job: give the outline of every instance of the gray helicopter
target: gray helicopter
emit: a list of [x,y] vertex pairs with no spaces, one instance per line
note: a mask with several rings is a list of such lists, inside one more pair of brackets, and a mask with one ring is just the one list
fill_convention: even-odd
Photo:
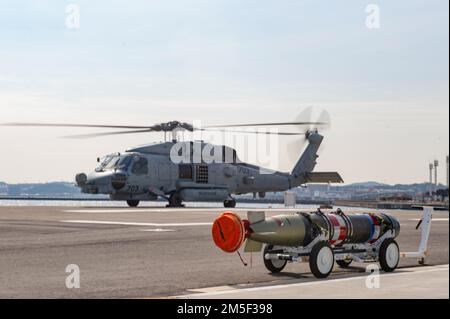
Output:
[[[10,126],[76,127],[122,129],[121,131],[79,135],[75,137],[93,137],[111,135],[156,132],[172,133],[172,140],[130,149],[124,152],[111,154],[97,160],[99,164],[93,172],[88,174],[82,173],[76,175],[75,180],[82,193],[91,194],[108,194],[112,200],[125,201],[131,207],[137,207],[141,201],[153,201],[164,197],[168,202],[168,207],[183,207],[183,201],[223,202],[224,207],[231,208],[237,206],[233,195],[252,193],[263,199],[267,192],[282,192],[309,183],[343,183],[342,177],[336,172],[313,172],[316,165],[317,154],[324,137],[315,129],[300,133],[278,132],[254,132],[258,134],[295,135],[305,135],[308,145],[290,173],[273,171],[269,174],[261,167],[241,161],[233,148],[223,145],[215,145],[201,141],[185,141],[181,142],[176,139],[176,132],[180,130],[192,131],[225,131],[231,127],[238,127],[319,125],[324,123],[314,122],[265,123],[253,124],[227,125],[199,128],[187,123],[173,121],[171,122],[147,126],[98,125],[72,124],[14,123],[4,124]],[[195,158],[193,149],[200,149],[202,155],[206,147],[211,157],[207,161],[204,157]],[[174,161],[174,155],[181,160]]]

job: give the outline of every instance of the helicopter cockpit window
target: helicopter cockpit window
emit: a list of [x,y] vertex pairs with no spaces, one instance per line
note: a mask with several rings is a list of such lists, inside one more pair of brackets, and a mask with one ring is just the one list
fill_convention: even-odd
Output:
[[95,171],[99,172],[104,170],[105,168],[116,156],[110,155],[106,155],[108,156],[105,156],[100,164],[95,170]]
[[132,173],[136,175],[144,175],[148,174],[148,162],[146,158],[144,157],[136,157],[135,156],[134,161],[132,168]]
[[115,167],[119,160],[119,156],[114,156],[116,157],[111,157],[109,161],[102,167],[105,169],[113,169]]
[[118,169],[127,170],[129,166],[131,163],[133,157],[129,155],[123,155],[119,156],[115,156],[107,157],[100,166],[102,170],[114,169]]
[[132,162],[133,157],[131,156],[121,156],[115,168],[118,169],[128,170],[128,168]]

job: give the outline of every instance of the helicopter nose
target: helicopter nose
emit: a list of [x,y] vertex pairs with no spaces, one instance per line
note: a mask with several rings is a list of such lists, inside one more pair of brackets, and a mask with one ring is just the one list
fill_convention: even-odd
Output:
[[86,176],[86,174],[82,173],[76,175],[76,180],[78,187],[80,187],[83,193],[96,194],[109,194],[113,191],[117,191],[125,187],[127,180],[127,175],[123,172],[94,172]]
[[111,180],[111,174],[99,173],[95,172],[88,175],[81,173],[76,175],[76,181],[79,188],[80,186],[82,193],[94,194],[105,193],[105,194],[109,193]]
[[78,186],[81,187],[85,185],[87,181],[87,175],[85,173],[81,173],[76,175],[75,180]]
[[101,186],[106,185],[108,184],[110,180],[110,176],[106,175],[104,175],[90,174],[87,178],[86,185],[90,185]]

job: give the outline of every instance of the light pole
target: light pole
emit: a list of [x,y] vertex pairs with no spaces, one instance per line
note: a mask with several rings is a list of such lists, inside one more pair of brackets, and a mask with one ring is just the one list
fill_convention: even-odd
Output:
[[429,181],[430,185],[429,188],[430,186],[429,195],[431,199],[433,195],[433,172],[434,166],[431,162],[429,165]]
[[447,154],[446,159],[446,163],[447,175],[446,177],[447,189],[449,189],[449,157]]
[[438,176],[437,178],[438,172],[437,173],[439,164],[438,160],[435,160],[434,163],[434,191],[437,192],[438,188]]

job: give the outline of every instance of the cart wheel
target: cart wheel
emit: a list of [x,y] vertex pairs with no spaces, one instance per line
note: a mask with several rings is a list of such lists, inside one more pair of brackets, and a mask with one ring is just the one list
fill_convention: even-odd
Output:
[[329,244],[325,241],[321,241],[316,244],[312,249],[309,259],[309,262],[311,271],[316,278],[326,278],[331,272],[333,268],[334,264],[334,255],[332,250]]
[[285,267],[288,261],[284,260],[278,260],[266,259],[265,256],[268,252],[277,248],[276,246],[270,245],[266,245],[264,250],[263,257],[265,267],[272,273],[280,273]]
[[354,260],[337,260],[336,263],[342,268],[348,268],[352,262]]
[[399,262],[400,256],[399,249],[398,245],[394,239],[390,238],[384,240],[380,247],[379,254],[379,260],[381,268],[386,272],[393,272],[397,267]]

